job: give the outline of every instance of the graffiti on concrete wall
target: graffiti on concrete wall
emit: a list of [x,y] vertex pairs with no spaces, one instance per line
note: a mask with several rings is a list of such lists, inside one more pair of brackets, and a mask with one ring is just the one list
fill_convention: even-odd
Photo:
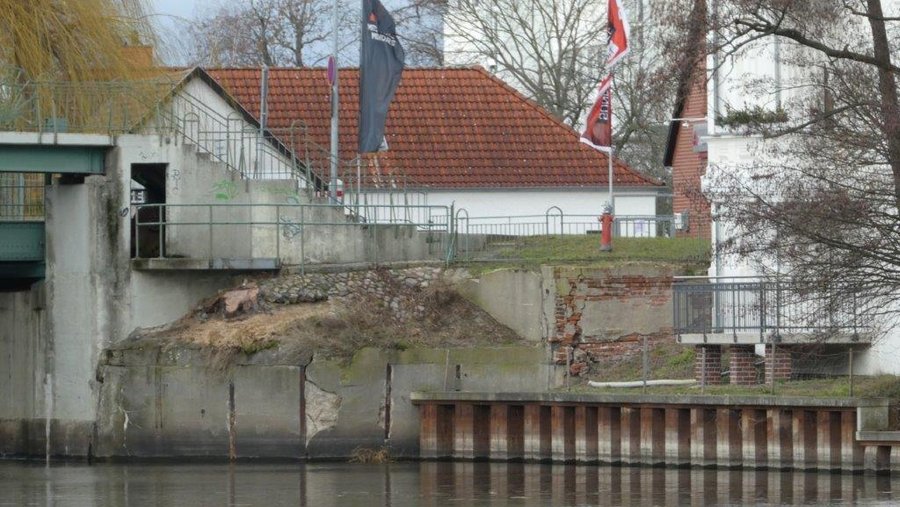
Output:
[[[291,216],[281,215],[279,218],[283,237],[288,241],[292,241],[302,233],[302,224],[297,221],[296,217]],[[285,204],[293,206],[297,206],[301,205],[301,202],[299,194],[295,192],[285,192]]]
[[235,198],[238,193],[236,184],[230,180],[221,180],[221,181],[214,183],[211,192],[217,201],[229,201]]
[[281,216],[279,218],[282,234],[286,240],[291,241],[301,234],[302,234],[302,225],[293,220],[291,217]]

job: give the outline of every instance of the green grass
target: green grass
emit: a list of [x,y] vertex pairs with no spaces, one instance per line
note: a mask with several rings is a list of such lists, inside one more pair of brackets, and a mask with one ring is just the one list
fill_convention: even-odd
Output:
[[[842,376],[805,380],[780,381],[772,384],[746,386],[729,385],[727,376],[722,378],[723,385],[707,386],[702,389],[697,385],[687,386],[661,386],[644,388],[602,388],[592,387],[587,384],[588,380],[604,382],[639,381],[643,375],[643,359],[641,353],[591,364],[584,377],[571,380],[579,384],[572,386],[572,391],[582,393],[648,394],[663,395],[760,396],[810,397],[821,398],[850,398],[850,378]],[[694,379],[695,347],[671,343],[655,343],[649,349],[649,379]],[[853,398],[887,398],[900,401],[900,376],[889,375],[867,376],[853,376]],[[722,363],[728,365],[728,359],[724,356]]]
[[[689,379],[693,378],[695,348],[673,343],[656,343],[651,345],[648,352],[649,379]],[[643,373],[643,357],[641,353],[590,364],[586,379],[598,381],[630,381],[641,380]]]
[[[644,391],[640,388],[624,389],[596,388],[585,385],[574,387],[572,391],[588,393],[646,394],[669,395],[696,395],[700,394],[718,396],[764,396],[773,395],[787,397],[842,398],[850,397],[849,377],[835,377],[833,378],[776,382],[774,388],[771,384],[751,386],[736,386],[730,385],[708,386],[703,389],[697,386],[649,387]],[[853,398],[889,398],[900,401],[900,376],[886,375],[877,376],[856,376],[853,380]]]
[[[583,236],[536,236],[516,238],[515,244],[493,249],[489,255],[478,254],[479,259],[497,267],[514,263],[529,267],[543,263],[582,263],[599,264],[635,261],[673,263],[689,265],[704,265],[709,263],[710,242],[693,238],[618,238],[614,240],[612,252],[601,252],[599,246],[600,236],[592,235]],[[481,262],[472,262],[475,266]]]

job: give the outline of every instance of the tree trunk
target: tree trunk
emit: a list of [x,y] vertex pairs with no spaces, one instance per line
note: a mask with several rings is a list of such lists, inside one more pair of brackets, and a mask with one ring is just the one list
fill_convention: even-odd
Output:
[[895,192],[894,198],[896,207],[900,212],[900,106],[898,106],[898,96],[895,77],[891,69],[891,57],[883,12],[880,0],[867,0],[868,8],[868,17],[873,37],[874,58],[879,62],[878,72],[882,119],[888,150],[888,161],[892,169]]

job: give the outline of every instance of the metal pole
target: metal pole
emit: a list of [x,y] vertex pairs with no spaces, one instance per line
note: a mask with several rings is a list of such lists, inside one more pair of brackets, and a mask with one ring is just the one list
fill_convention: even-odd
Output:
[[141,207],[139,204],[135,209],[135,217],[134,215],[135,223],[134,227],[135,231],[135,258],[141,258],[140,241],[140,234],[141,230],[140,223],[140,215]]
[[853,395],[853,349],[851,346],[849,349],[849,396],[852,397]]
[[260,93],[260,122],[259,135],[257,141],[257,158],[254,172],[256,177],[260,177],[264,173],[263,162],[263,146],[265,134],[265,129],[267,128],[268,108],[267,102],[268,88],[268,76],[269,70],[268,66],[263,65],[261,70]]
[[[609,204],[612,216],[615,216],[614,199],[614,190],[613,186],[614,172],[614,166],[613,162],[614,154],[614,148],[612,140],[612,136],[610,136],[610,144],[608,156],[608,182]],[[612,109],[612,100],[613,96],[612,89],[614,85],[614,75],[611,74],[609,97],[610,101],[609,106],[611,112]],[[610,115],[609,121],[612,122],[612,115]],[[612,131],[610,126],[610,128],[610,134]]]
[[704,393],[706,385],[707,375],[706,369],[707,369],[707,346],[701,346],[701,380],[700,378],[701,393]]
[[208,208],[209,212],[209,225],[208,229],[209,239],[209,259],[213,259],[213,206],[209,204]]
[[337,189],[338,155],[339,99],[338,60],[339,38],[338,39],[339,1],[334,0],[333,9],[333,51],[332,56],[334,60],[334,71],[332,89],[332,97],[331,136],[331,153],[329,195],[331,203],[337,203]]
[[165,211],[163,207],[165,205],[159,205],[159,212],[157,217],[158,229],[158,258],[163,258],[165,250],[164,247],[164,235],[163,237],[164,227],[163,223],[164,221],[164,216],[163,214]]
[[775,386],[776,368],[776,364],[775,360],[776,356],[776,346],[773,340],[770,347],[771,353],[770,367],[771,369],[771,394],[775,395]]
[[647,384],[649,373],[648,339],[645,335],[643,338],[642,363],[643,375],[642,373],[643,381],[643,391],[646,392]]
[[300,217],[300,224],[301,228],[299,232],[300,242],[300,259],[301,275],[305,275],[305,245],[304,238],[307,228],[305,220],[305,205],[301,204],[299,207]]
[[608,185],[609,205],[611,212],[611,214],[615,214],[614,204],[613,185],[613,162],[614,150],[613,146],[610,146],[610,150],[608,156]]
[[361,186],[361,157],[359,156],[357,157],[356,180],[356,213],[359,218],[359,214],[360,216],[359,209],[360,198]]

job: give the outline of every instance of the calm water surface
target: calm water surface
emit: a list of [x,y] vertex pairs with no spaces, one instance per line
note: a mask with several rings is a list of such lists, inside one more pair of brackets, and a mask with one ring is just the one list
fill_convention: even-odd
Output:
[[97,465],[63,464],[47,466],[37,463],[0,461],[0,506],[316,506],[436,506],[453,505],[510,506],[615,505],[652,506],[761,505],[900,505],[900,477],[842,474],[676,470],[621,467],[470,463],[398,463],[386,465],[317,464],[106,464]]

